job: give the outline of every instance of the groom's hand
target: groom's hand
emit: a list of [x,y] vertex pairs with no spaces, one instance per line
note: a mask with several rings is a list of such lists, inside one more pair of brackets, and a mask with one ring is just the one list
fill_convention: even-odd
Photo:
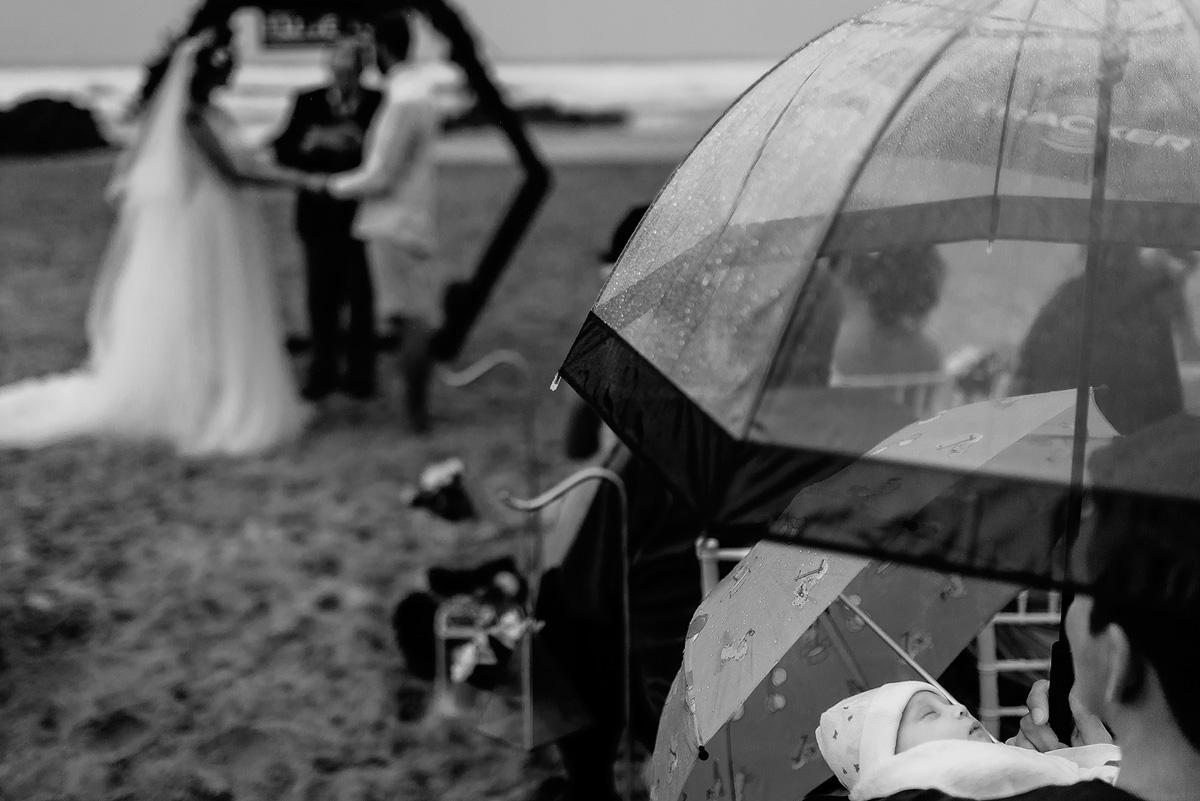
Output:
[[321,174],[311,174],[306,179],[306,187],[310,192],[319,193],[328,193],[328,176]]
[[363,137],[361,131],[354,125],[339,125],[337,126],[320,126],[309,129],[305,134],[300,144],[300,149],[307,154],[320,149],[339,151],[351,150],[361,146]]
[[312,128],[305,133],[299,145],[299,149],[306,154],[310,154],[315,150],[322,147],[322,130],[318,128]]

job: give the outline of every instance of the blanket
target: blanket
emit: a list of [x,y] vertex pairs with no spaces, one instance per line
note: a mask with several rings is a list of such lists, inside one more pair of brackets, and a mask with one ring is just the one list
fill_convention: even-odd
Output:
[[1092,779],[1115,782],[1120,754],[1116,746],[1096,745],[1043,753],[1002,744],[970,741],[939,741],[922,744],[886,760],[862,776],[850,794],[851,801],[883,798],[906,790],[933,789],[956,797],[974,799],[997,799],[1020,794],[1036,788],[1051,785],[1065,785]]

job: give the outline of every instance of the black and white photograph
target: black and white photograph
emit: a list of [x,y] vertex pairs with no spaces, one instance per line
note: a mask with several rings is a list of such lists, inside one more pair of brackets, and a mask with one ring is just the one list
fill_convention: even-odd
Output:
[[2,0],[0,59],[0,801],[1191,801],[1200,790],[1200,153],[1200,0]]

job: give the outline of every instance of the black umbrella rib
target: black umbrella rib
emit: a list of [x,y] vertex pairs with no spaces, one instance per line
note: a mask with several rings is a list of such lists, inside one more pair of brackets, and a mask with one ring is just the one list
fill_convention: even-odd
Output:
[[[936,64],[967,30],[978,15],[963,15],[965,22],[935,50],[900,94],[873,137],[844,192],[829,218],[829,223],[820,247],[814,252],[818,254],[824,251],[826,242],[837,218],[842,214],[851,195],[873,154],[902,108],[915,90],[930,73]],[[787,319],[789,323],[781,326],[773,344],[771,361],[763,381],[751,404],[741,436],[746,437],[753,420],[757,417],[770,378],[776,371],[780,362],[780,351],[784,340],[789,333],[809,284],[813,279],[814,271],[810,271],[804,282],[793,298],[791,311]],[[987,5],[987,13],[996,8],[1002,0],[992,0]]]
[[1033,0],[1028,16],[1025,21],[1025,27],[1019,39],[1008,84],[997,155],[992,197],[991,212],[989,228],[989,242],[994,241],[999,221],[1000,205],[999,192],[1005,147],[1007,143],[1012,99],[1014,94],[1016,81],[1030,26],[1041,0]]

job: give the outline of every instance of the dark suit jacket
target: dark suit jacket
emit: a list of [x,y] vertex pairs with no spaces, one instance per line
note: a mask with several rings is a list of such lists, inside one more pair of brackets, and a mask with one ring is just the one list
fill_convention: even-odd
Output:
[[[339,118],[329,103],[329,86],[324,86],[299,94],[296,98],[288,124],[272,145],[277,161],[284,166],[315,173],[338,173],[358,167],[362,160],[362,146],[348,151],[319,150],[304,152],[300,145],[308,132],[315,128],[350,123],[357,127],[364,136],[382,101],[382,94],[363,87],[359,106],[349,118]],[[349,236],[357,206],[356,201],[335,199],[323,194],[302,191],[297,194],[296,226],[301,238],[308,240]]]

